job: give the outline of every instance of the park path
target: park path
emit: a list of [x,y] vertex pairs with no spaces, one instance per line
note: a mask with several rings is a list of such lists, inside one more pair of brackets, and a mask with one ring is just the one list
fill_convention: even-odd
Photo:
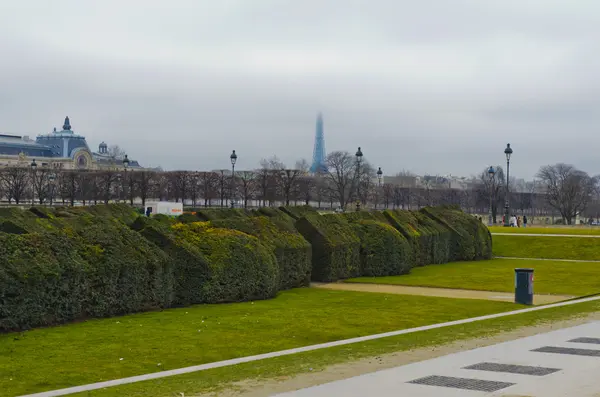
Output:
[[332,396],[361,397],[373,396],[384,397],[410,396],[415,397],[515,397],[519,396],[540,397],[596,397],[600,395],[600,322],[596,321],[585,324],[485,347],[451,354],[445,356],[341,380],[288,393],[279,394],[275,397],[328,397]]
[[[335,290],[397,294],[441,297],[454,298],[487,300],[498,301],[514,301],[514,293],[469,290],[459,289],[437,288],[398,285],[382,284],[359,283],[311,283],[311,287]],[[574,298],[574,296],[554,295],[542,295],[536,294],[534,297],[534,304],[545,304],[558,302]]]
[[595,235],[567,234],[546,234],[526,233],[491,233],[493,237],[494,236],[524,236],[547,237],[567,237],[588,238],[600,238],[600,235]]

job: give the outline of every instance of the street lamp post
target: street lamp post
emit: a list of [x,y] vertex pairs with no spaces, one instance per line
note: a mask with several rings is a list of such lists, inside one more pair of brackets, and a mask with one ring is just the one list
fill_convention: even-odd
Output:
[[383,173],[381,167],[379,167],[377,172],[378,184],[378,188],[377,199],[375,204],[375,208],[377,208],[379,193],[381,192],[381,188]]
[[49,201],[51,207],[53,204],[54,186],[56,176],[55,176],[54,172],[51,172],[48,177],[50,185],[50,199]]
[[[130,189],[126,192],[129,194],[130,198],[130,204],[133,205],[133,200],[132,196],[133,192],[131,192],[131,183],[129,183],[129,180],[127,176],[127,170],[130,163],[130,161],[127,154],[125,154],[123,161],[122,161],[124,169],[124,175],[125,183],[128,184],[128,189]],[[124,197],[124,202],[126,202],[128,198]]]
[[233,150],[231,156],[230,154],[230,158],[232,166],[232,172],[230,188],[230,205],[233,210],[234,207],[234,196],[233,198],[234,190],[234,179],[235,165],[237,160],[237,156],[235,150]]
[[512,148],[511,148],[509,143],[508,143],[504,152],[506,156],[507,166],[506,185],[506,189],[505,193],[506,195],[505,200],[504,223],[505,228],[510,226],[509,213],[509,174],[510,158],[513,152]]
[[35,159],[33,159],[33,160],[30,166],[31,166],[32,174],[32,181],[33,185],[32,194],[32,205],[35,205],[35,200],[36,180],[36,174],[37,164]]
[[360,173],[360,168],[362,160],[363,154],[360,147],[358,147],[358,149],[356,153],[355,154],[357,166],[357,194],[356,211],[360,211],[361,204],[360,199],[360,180],[361,182]]
[[493,199],[493,180],[495,173],[495,169],[491,165],[488,170],[489,179],[490,185],[490,190],[489,209],[489,213],[488,226],[492,226],[493,224],[493,213],[492,209]]

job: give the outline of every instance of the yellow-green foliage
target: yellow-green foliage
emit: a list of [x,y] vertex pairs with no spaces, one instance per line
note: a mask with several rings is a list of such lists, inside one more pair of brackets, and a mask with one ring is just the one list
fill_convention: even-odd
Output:
[[274,253],[279,267],[279,286],[280,290],[298,287],[306,286],[310,283],[311,263],[311,246],[291,225],[286,223],[283,217],[276,217],[277,214],[273,213],[273,217],[261,216],[261,212],[249,213],[254,216],[236,217],[211,221],[212,226],[237,230],[257,237],[260,243],[264,245]]
[[284,212],[291,217],[296,220],[308,215],[318,215],[318,211],[314,208],[310,206],[305,205],[303,206],[298,206],[280,207],[279,209]]
[[271,298],[278,292],[279,271],[274,254],[254,237],[242,232],[214,227],[207,222],[198,222],[189,224],[176,224],[171,227],[178,238],[190,243],[199,249],[207,259],[209,267],[209,276],[207,281],[202,287],[202,293],[206,298],[208,302],[227,302]]
[[361,264],[360,259],[360,240],[346,219],[338,215],[326,215],[310,214],[296,220],[296,228],[312,246],[312,280],[317,281],[328,282],[360,275]]

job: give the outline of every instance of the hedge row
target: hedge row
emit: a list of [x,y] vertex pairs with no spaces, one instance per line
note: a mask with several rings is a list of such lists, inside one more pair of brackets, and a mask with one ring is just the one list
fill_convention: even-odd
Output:
[[41,212],[22,211],[15,208],[12,213],[3,212],[0,216],[4,231],[0,233],[0,330],[25,329],[30,327],[56,324],[82,318],[110,316],[133,312],[169,307],[172,300],[172,267],[166,254],[157,247],[116,219],[85,213],[74,215],[69,211]]
[[419,211],[390,210],[326,215],[321,216],[313,214],[301,217],[296,222],[296,227],[313,246],[312,281],[329,282],[356,276],[374,276],[395,275],[408,273],[412,267],[443,263],[460,260],[469,260],[491,258],[491,236],[484,225],[455,207],[440,207],[436,208],[425,208]]
[[175,219],[158,215],[148,219],[126,205],[50,209],[38,207],[28,210],[0,209],[0,332],[62,323],[85,318],[111,316],[134,312],[201,303],[229,302],[272,298],[279,290],[309,285],[310,280],[328,282],[351,277],[395,275],[409,272],[411,267],[451,261],[487,258],[491,257],[491,236],[484,225],[453,207],[426,208],[416,212],[392,210],[321,215],[311,207],[240,209],[202,209]]

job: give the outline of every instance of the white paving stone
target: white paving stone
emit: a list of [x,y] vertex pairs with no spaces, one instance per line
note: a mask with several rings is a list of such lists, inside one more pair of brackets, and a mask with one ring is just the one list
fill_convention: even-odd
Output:
[[[548,333],[454,354],[390,369],[289,393],[281,394],[277,397],[328,397],[332,396],[361,397],[373,396],[384,397],[400,396],[415,397],[452,396],[477,397],[492,396],[496,397],[507,396],[558,397],[563,396],[591,397],[600,395],[600,357],[578,356],[562,354],[533,352],[531,350],[545,346],[566,347],[595,350],[600,350],[600,344],[572,343],[567,341],[579,337],[600,337],[600,322],[593,322],[584,325],[559,330]],[[515,383],[515,385],[495,392],[484,392],[433,386],[411,384],[407,382],[433,375],[466,378]],[[487,362],[556,368],[561,370],[545,376],[537,376],[464,369],[464,367],[482,362]]]

